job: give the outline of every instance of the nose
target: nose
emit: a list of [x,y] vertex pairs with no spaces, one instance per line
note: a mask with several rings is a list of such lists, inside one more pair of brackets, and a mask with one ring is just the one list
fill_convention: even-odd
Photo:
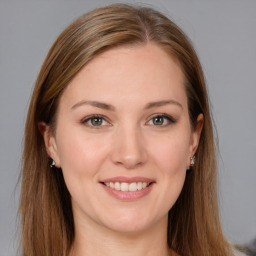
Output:
[[122,166],[127,169],[133,169],[144,164],[147,160],[147,154],[145,142],[141,133],[142,132],[135,128],[131,129],[133,128],[127,129],[121,129],[113,136],[115,137],[113,142],[112,149],[112,155],[111,157],[114,164]]

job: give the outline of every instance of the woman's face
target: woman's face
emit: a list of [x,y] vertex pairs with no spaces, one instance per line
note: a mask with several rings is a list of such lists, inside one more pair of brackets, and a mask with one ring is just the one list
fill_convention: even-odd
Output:
[[178,62],[171,58],[159,47],[153,44],[139,47],[127,47],[110,50],[96,57],[78,73],[65,90],[61,97],[58,109],[56,132],[53,136],[47,128],[44,138],[49,155],[55,160],[57,167],[61,167],[67,187],[71,195],[75,221],[79,220],[85,224],[90,224],[121,232],[137,232],[146,230],[153,227],[166,226],[168,212],[178,198],[184,183],[187,168],[190,163],[190,158],[195,152],[199,140],[201,119],[196,130],[192,130],[190,125],[186,94],[184,86],[184,77]]

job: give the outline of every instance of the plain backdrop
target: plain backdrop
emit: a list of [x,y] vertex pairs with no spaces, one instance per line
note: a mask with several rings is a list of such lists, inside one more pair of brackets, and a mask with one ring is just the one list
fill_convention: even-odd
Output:
[[[230,241],[242,244],[248,242],[256,236],[256,105],[256,0],[250,0],[159,0],[145,1],[144,5],[153,7],[161,11],[173,19],[190,37],[199,55],[205,74],[218,133],[220,153],[219,158],[219,187],[221,215],[224,231]],[[41,65],[50,47],[60,32],[69,24],[82,14],[96,7],[115,2],[99,0],[90,1],[86,0],[15,0],[0,0],[0,130],[0,256],[10,256],[16,254],[18,238],[18,223],[16,218],[19,193],[19,186],[15,189],[19,174],[24,126],[28,104],[32,89]],[[140,3],[132,0],[125,3]]]

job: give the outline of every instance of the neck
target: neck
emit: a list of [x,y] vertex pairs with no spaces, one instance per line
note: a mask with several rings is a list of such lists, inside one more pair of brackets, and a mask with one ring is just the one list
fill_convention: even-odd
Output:
[[126,256],[157,256],[155,255],[168,256],[173,255],[167,244],[167,216],[163,221],[147,229],[138,232],[126,233],[117,232],[101,226],[91,220],[86,222],[76,221],[75,219],[75,238],[72,250],[71,251],[70,256],[82,256],[86,255],[101,256],[119,255]]

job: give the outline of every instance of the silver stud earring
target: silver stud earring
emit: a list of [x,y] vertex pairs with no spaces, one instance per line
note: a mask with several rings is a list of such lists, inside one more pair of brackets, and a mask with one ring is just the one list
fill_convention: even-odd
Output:
[[52,158],[50,166],[51,168],[55,167],[55,162]]
[[195,165],[195,155],[191,157],[190,160],[190,167]]

